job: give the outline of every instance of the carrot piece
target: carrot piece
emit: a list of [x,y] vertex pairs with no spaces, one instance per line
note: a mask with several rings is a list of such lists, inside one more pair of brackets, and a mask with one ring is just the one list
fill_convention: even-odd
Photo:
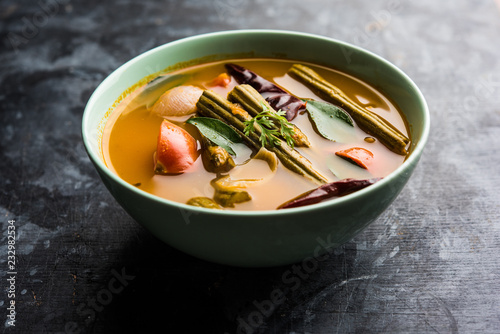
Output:
[[210,86],[218,86],[227,87],[231,82],[231,77],[226,73],[222,73],[220,74],[210,82]]
[[367,169],[371,162],[373,158],[373,153],[363,148],[358,147],[355,147],[339,151],[334,154],[353,163],[357,165],[362,168]]

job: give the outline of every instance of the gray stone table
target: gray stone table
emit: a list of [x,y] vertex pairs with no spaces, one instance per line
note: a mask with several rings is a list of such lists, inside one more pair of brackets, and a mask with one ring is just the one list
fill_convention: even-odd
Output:
[[[187,1],[3,0],[0,4],[0,238],[0,332],[5,333],[443,333],[500,333],[500,322],[500,6],[500,1],[404,1],[392,0],[360,1],[247,1],[239,0]],[[399,197],[380,218],[350,242],[337,249],[314,272],[297,274],[294,266],[263,269],[245,269],[222,266],[195,259],[161,243],[130,218],[105,189],[85,153],[80,136],[82,111],[91,93],[108,74],[129,59],[157,45],[199,33],[244,28],[285,29],[319,34],[357,44],[391,61],[412,77],[427,98],[432,118],[430,139],[418,168]],[[16,275],[8,274],[8,225],[16,226]],[[267,308],[272,290],[280,288],[287,298],[276,308]],[[10,301],[15,300],[15,327],[9,325]],[[283,278],[298,275],[293,284]]]

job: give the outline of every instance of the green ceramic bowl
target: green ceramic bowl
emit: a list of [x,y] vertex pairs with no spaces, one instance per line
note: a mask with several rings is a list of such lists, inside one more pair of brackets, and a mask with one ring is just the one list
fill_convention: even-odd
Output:
[[[139,55],[116,70],[100,84],[91,97],[85,109],[82,128],[84,144],[90,158],[107,188],[120,204],[132,217],[165,243],[196,257],[219,263],[238,266],[257,267],[282,265],[303,261],[314,263],[325,258],[326,253],[350,240],[378,217],[399,194],[416,166],[428,137],[429,129],[429,114],[425,99],[414,83],[400,70],[390,63],[376,55],[360,48],[334,39],[297,32],[265,30],[238,30],[194,36],[166,44]],[[371,186],[342,198],[305,207],[275,211],[221,211],[194,207],[153,196],[125,182],[107,168],[103,162],[99,145],[106,113],[113,103],[125,90],[153,72],[184,62],[195,62],[240,57],[279,57],[325,65],[343,71],[369,83],[390,97],[403,111],[410,125],[412,145],[411,154],[402,166],[382,180]]]

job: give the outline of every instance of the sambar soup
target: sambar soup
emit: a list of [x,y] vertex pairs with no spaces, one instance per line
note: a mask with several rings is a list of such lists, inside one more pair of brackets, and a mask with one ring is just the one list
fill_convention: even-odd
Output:
[[272,59],[236,59],[197,65],[160,75],[132,92],[117,104],[106,124],[102,140],[104,160],[107,166],[124,180],[142,190],[169,200],[217,210],[264,210],[285,209],[318,203],[351,193],[374,183],[389,174],[402,164],[409,153],[410,139],[406,122],[399,110],[388,98],[368,84],[345,73],[312,64]]

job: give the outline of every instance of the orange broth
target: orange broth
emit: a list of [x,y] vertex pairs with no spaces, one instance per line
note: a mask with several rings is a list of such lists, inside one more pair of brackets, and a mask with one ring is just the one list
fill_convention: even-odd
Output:
[[[163,118],[154,114],[145,106],[133,109],[128,102],[141,92],[142,86],[135,90],[117,106],[106,123],[102,139],[104,160],[107,166],[124,180],[144,191],[169,200],[185,203],[191,198],[200,196],[212,198],[215,191],[209,183],[218,175],[206,171],[203,166],[201,155],[188,171],[179,175],[155,175],[153,157],[156,148],[159,129]],[[292,121],[305,133],[311,143],[311,148],[296,147],[297,151],[310,160],[315,168],[331,182],[348,177],[360,179],[376,177],[385,177],[403,163],[406,157],[392,152],[376,140],[372,143],[365,141],[365,137],[370,137],[355,125],[355,140],[344,143],[327,140],[317,133],[306,114],[300,114]],[[285,60],[265,59],[238,59],[229,61],[209,63],[186,68],[175,72],[190,77],[184,84],[198,86],[203,89],[212,89],[224,97],[236,84],[233,79],[232,84],[226,88],[209,86],[211,81],[221,73],[225,72],[224,64],[229,62],[240,65],[279,85],[298,97],[322,100],[306,87],[286,74],[294,62]],[[268,181],[246,188],[253,200],[238,204],[227,210],[273,210],[283,203],[319,185],[287,169],[280,163],[276,172]],[[402,133],[408,136],[406,122],[394,104],[386,97],[369,85],[353,77],[335,70],[310,64],[306,64],[341,89],[354,101],[383,117]],[[373,162],[367,171],[335,155],[335,152],[351,147],[362,147],[372,152],[374,156]],[[167,119],[184,128],[198,140],[198,146],[201,150],[200,134],[194,126],[184,123],[190,116]],[[252,151],[248,150],[246,156],[234,158],[236,163],[243,163]],[[253,168],[267,168],[267,163],[261,166],[257,163]],[[338,176],[333,174],[329,167],[333,168]],[[236,166],[229,174],[240,167]]]

